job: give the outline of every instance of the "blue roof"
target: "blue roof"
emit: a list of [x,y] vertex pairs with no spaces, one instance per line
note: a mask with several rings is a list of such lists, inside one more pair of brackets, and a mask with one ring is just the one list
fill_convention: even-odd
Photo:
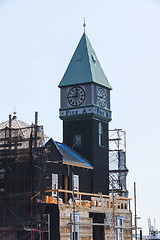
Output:
[[78,153],[64,143],[60,143],[55,141],[54,142],[57,146],[58,150],[60,151],[63,156],[63,162],[68,164],[71,165],[77,165],[83,167],[89,168],[93,168],[93,167],[88,160],[87,160]]
[[78,45],[68,66],[66,71],[59,85],[59,87],[89,83],[96,83],[106,87],[110,89],[112,89],[106,76],[102,68],[89,40],[85,32],[82,36]]

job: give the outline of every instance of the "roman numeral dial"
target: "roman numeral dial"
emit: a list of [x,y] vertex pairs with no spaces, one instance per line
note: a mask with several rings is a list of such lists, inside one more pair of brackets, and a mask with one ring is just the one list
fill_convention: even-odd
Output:
[[82,104],[84,102],[85,98],[85,90],[84,92],[83,88],[79,87],[73,87],[73,89],[72,87],[68,93],[68,96],[67,97],[68,101],[71,106],[78,106]]

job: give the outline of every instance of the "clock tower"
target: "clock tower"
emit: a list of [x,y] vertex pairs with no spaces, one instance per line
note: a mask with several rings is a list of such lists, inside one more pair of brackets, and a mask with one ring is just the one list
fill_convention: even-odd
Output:
[[75,150],[88,160],[89,160],[93,167],[92,186],[92,192],[101,192],[104,194],[109,194],[109,164],[108,141],[108,124],[111,120],[110,99],[110,93],[111,87],[106,77],[97,57],[85,32],[84,32],[76,49],[64,75],[59,85],[60,89],[60,117],[63,121],[63,142]]

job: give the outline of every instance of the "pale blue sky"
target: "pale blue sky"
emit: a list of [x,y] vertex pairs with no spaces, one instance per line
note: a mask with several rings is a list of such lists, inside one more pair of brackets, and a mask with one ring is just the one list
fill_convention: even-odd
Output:
[[159,103],[160,99],[160,38],[160,0],[83,0],[79,1],[71,0],[62,0],[58,1],[52,0],[0,0],[0,68],[1,98],[0,105],[1,113],[0,122],[5,121],[13,111],[15,105],[20,120],[30,123],[34,120],[34,112],[39,111],[39,123],[44,125],[47,134],[57,140],[62,140],[62,124],[58,117],[59,101],[59,92],[58,85],[63,75],[83,32],[83,17],[86,17],[86,32],[113,89],[111,96],[113,118],[110,128],[121,128],[127,131],[127,161],[130,172],[128,176],[128,186],[131,198],[133,195],[133,182],[137,181],[137,206],[138,214],[142,219],[138,224],[143,227],[144,233],[147,233],[147,218],[156,219],[157,225],[160,231],[160,209],[159,202],[160,194],[159,187],[160,163],[159,148],[160,129],[159,125],[160,119]]

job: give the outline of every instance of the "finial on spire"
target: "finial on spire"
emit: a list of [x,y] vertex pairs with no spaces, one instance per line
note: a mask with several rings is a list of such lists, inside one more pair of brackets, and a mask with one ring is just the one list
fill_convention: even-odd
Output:
[[84,33],[85,33],[85,29],[86,25],[85,21],[85,17],[84,16],[84,21],[83,25],[84,29]]
[[17,115],[16,111],[16,107],[14,106],[13,119],[17,118],[16,117],[16,113]]

